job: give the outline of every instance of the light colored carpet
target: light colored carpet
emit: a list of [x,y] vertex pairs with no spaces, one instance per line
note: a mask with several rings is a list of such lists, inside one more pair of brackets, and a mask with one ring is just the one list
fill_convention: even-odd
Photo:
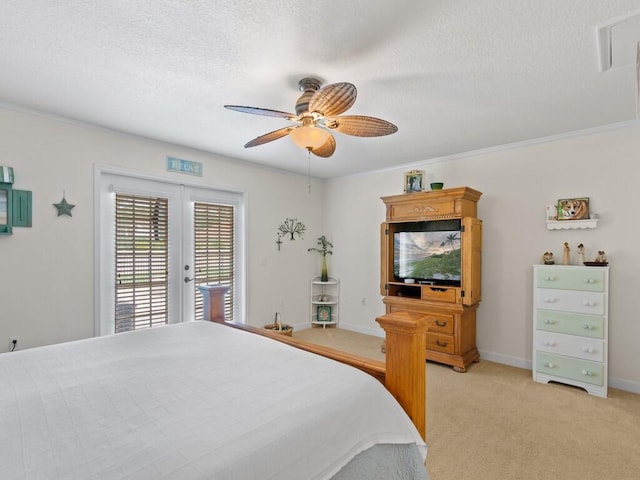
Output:
[[[603,399],[592,396],[580,389],[558,384],[541,384],[533,382],[530,371],[482,360],[477,364],[473,364],[466,373],[456,373],[450,367],[428,362],[427,367],[427,441],[428,449],[427,467],[432,480],[499,480],[506,479],[529,480],[575,480],[595,479],[640,480],[640,395],[609,388],[609,398]],[[326,329],[315,328],[293,332],[295,337],[374,359],[385,360],[380,351],[381,339],[337,328]]]

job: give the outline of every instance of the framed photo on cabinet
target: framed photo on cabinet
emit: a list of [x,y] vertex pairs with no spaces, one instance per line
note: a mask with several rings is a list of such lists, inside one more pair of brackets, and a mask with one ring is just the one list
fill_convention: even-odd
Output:
[[317,306],[317,321],[322,322],[330,322],[331,320],[331,306],[325,305],[321,305]]
[[404,174],[404,193],[422,192],[423,186],[424,171],[420,170],[413,170]]

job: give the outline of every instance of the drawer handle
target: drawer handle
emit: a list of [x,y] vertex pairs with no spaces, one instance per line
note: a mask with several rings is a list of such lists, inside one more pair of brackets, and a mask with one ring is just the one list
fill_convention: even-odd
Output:
[[594,348],[585,346],[582,350],[586,353],[595,353],[595,349]]
[[555,281],[556,277],[554,276],[545,276],[544,279],[546,281]]
[[584,306],[591,307],[595,307],[597,304],[597,302],[591,301],[585,301],[584,304]]
[[583,327],[583,329],[588,330],[594,330],[594,327],[593,326],[588,324],[584,324]]
[[596,283],[596,280],[591,278],[587,278],[586,280],[585,278],[585,283],[589,284],[593,284]]
[[557,323],[554,320],[546,319],[544,321],[545,324],[550,325]]
[[544,364],[545,367],[550,368],[555,368],[555,364],[551,363],[552,362],[548,362]]
[[546,298],[544,301],[547,303],[554,303],[558,300],[555,298]]
[[443,347],[447,347],[448,343],[449,342],[441,342],[440,340],[436,340],[436,345]]
[[593,372],[589,371],[589,370],[584,369],[581,371],[582,375],[589,376],[594,376]]
[[544,343],[544,345],[549,346],[555,346],[555,342],[554,342],[551,340],[546,340],[542,343]]
[[436,319],[435,324],[440,327],[443,327],[447,325],[447,321],[444,321],[442,322]]

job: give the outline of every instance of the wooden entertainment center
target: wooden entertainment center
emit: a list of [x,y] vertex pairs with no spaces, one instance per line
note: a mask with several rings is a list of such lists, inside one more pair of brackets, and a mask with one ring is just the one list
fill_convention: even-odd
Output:
[[[381,226],[381,291],[387,314],[404,311],[420,314],[427,318],[428,326],[426,337],[426,359],[453,366],[455,371],[464,372],[471,363],[479,361],[479,353],[476,346],[476,311],[481,300],[481,267],[482,221],[477,218],[477,203],[482,193],[468,187],[460,187],[441,190],[382,197],[386,207],[386,221]],[[396,277],[394,273],[394,233],[413,229],[412,224],[456,220],[460,221],[460,286],[452,286],[448,283],[435,280],[429,283]]]

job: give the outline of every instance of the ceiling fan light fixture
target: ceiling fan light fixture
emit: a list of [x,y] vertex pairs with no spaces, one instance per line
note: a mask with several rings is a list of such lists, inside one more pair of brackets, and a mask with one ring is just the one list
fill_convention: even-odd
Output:
[[319,157],[327,158],[334,154],[337,142],[331,132],[336,131],[346,135],[362,137],[371,137],[389,135],[396,132],[398,128],[389,122],[374,117],[359,115],[341,115],[353,105],[357,96],[357,90],[353,84],[346,82],[334,83],[321,88],[321,81],[311,77],[300,80],[299,88],[303,93],[296,102],[295,115],[282,111],[238,105],[225,105],[225,108],[241,112],[272,117],[283,118],[298,124],[283,128],[257,137],[245,144],[245,148],[259,146],[286,136],[290,136],[295,145]]
[[298,147],[309,150],[320,147],[326,143],[330,136],[330,133],[321,128],[313,126],[301,126],[296,128],[289,133],[289,136]]

